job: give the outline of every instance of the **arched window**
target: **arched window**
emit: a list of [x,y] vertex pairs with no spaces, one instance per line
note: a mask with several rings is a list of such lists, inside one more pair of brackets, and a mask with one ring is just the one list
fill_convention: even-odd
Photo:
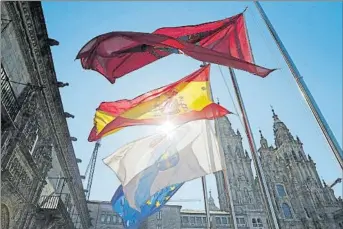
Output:
[[247,188],[244,188],[244,197],[246,202],[250,202],[251,204],[251,201],[248,190]]
[[293,218],[290,206],[286,203],[283,203],[282,206],[282,210],[284,215],[286,219],[291,219]]
[[4,229],[8,229],[9,227],[9,222],[10,218],[9,215],[9,211],[6,205],[5,204],[1,204],[1,228]]
[[281,197],[285,197],[286,196],[286,192],[284,186],[280,184],[278,184],[276,185],[278,196]]
[[253,227],[257,227],[257,222],[255,218],[253,218],[252,221]]
[[257,218],[258,227],[263,227],[263,224],[261,219],[259,218]]
[[305,208],[304,208],[306,215],[308,218],[311,218],[309,214],[307,209]]

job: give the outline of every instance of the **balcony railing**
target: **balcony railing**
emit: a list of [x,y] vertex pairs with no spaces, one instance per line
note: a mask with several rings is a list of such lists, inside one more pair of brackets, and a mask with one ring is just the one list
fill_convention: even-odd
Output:
[[48,195],[42,195],[40,198],[39,202],[40,208],[40,212],[44,212],[46,211],[52,213],[56,217],[63,219],[64,222],[61,222],[64,229],[65,228],[73,228],[73,223],[70,215],[60,195],[52,195],[46,196]]
[[3,106],[7,112],[8,116],[14,121],[20,109],[20,105],[19,104],[16,96],[9,80],[8,76],[5,71],[2,65],[1,66],[1,102]]

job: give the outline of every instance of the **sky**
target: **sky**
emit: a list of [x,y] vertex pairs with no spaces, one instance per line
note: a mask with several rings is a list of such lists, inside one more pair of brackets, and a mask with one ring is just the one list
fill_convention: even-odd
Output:
[[[268,31],[256,8],[252,2],[212,2],[101,2],[57,2],[43,1],[43,8],[49,37],[60,41],[59,46],[52,47],[53,58],[58,81],[68,82],[69,86],[60,89],[64,110],[74,115],[75,119],[68,119],[68,124],[71,135],[77,137],[78,141],[73,143],[76,156],[83,160],[79,167],[82,175],[85,171],[95,144],[86,141],[93,124],[94,111],[102,101],[113,101],[121,99],[131,99],[143,93],[178,80],[199,68],[199,62],[188,57],[179,55],[172,55],[131,73],[111,84],[97,72],[83,69],[75,57],[82,46],[95,36],[112,31],[128,31],[151,32],[160,27],[196,24],[223,19],[242,12],[248,6],[245,16],[254,55],[256,63],[266,67],[279,69],[263,79],[237,69],[236,74],[256,143],[259,148],[259,128],[270,144],[274,144],[272,112],[270,106],[272,105],[279,117],[288,127],[294,136],[298,135],[304,145],[305,152],[310,155],[316,163],[320,178],[329,183],[342,176],[339,166],[295,82],[289,70]],[[261,2],[262,6],[292,58],[341,146],[342,140],[342,2]],[[109,201],[119,184],[117,177],[108,167],[103,164],[102,159],[126,143],[155,132],[157,127],[142,127],[127,128],[102,140],[96,165],[90,199]],[[217,65],[211,65],[211,81],[214,97],[219,98],[221,105],[236,113],[237,104],[229,77],[228,69],[223,67],[225,82]],[[200,201],[174,203],[189,209],[204,209],[201,180],[197,179],[186,183],[172,199],[195,199]],[[207,178],[207,184],[218,206],[216,185],[214,176],[210,174]],[[229,118],[234,128],[244,132],[238,116],[230,115]],[[335,192],[337,196],[342,195],[342,185],[336,185]],[[249,149],[245,136],[243,136],[244,149]],[[226,81],[229,86],[229,93],[225,85]]]

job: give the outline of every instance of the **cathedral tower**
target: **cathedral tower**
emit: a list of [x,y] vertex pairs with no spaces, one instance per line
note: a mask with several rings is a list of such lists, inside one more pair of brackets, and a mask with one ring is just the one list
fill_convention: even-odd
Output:
[[263,169],[266,175],[266,179],[273,202],[274,208],[281,228],[303,229],[304,228],[326,229],[336,228],[333,218],[332,213],[339,209],[339,203],[334,194],[332,189],[325,185],[323,186],[318,175],[315,164],[309,155],[308,158],[303,149],[302,143],[298,137],[294,138],[287,127],[272,110],[274,123],[273,123],[275,143],[275,147],[269,146],[261,131],[259,152]]
[[[234,131],[228,118],[225,116],[216,120],[215,125],[216,133],[223,149],[229,182],[232,194],[232,198],[235,211],[238,220],[238,224],[242,226],[249,226],[253,221],[258,219],[262,224],[266,222],[262,207],[262,202],[255,183],[251,165],[251,159],[248,153],[243,148],[241,135],[239,131]],[[222,171],[215,174],[216,178],[220,209],[227,211],[229,210],[229,202],[226,197],[226,189],[224,181],[224,177]]]

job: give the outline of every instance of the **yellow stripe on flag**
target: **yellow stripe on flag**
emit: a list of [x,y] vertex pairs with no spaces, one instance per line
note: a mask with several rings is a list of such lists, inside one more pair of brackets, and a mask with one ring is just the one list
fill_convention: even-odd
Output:
[[[191,111],[200,111],[207,106],[213,102],[210,97],[209,92],[209,81],[193,81],[191,82],[182,82],[174,87],[173,91],[175,95],[170,98],[167,94],[163,94],[156,98],[146,102],[144,102],[124,112],[121,116],[125,118],[141,120],[139,119],[153,119],[158,117],[167,116],[171,117],[181,115]],[[100,110],[97,110],[95,116],[94,121],[98,134],[105,126],[116,118],[110,114]],[[103,135],[105,136],[113,133],[119,131],[119,128],[114,130]]]

